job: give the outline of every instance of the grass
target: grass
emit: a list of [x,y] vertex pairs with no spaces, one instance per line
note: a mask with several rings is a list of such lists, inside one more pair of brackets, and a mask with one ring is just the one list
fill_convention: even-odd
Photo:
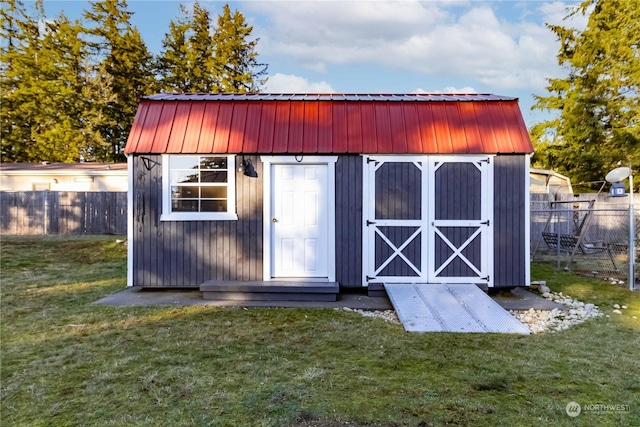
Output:
[[[640,322],[640,294],[616,286],[533,265],[532,279],[545,280],[552,289],[599,305],[608,316],[593,319],[563,332],[526,336],[487,334],[407,334],[399,325],[341,310],[189,307],[109,307],[90,303],[126,286],[126,252],[113,236],[82,238],[33,238],[1,237],[1,425],[5,426],[91,425],[95,426],[436,426],[444,425],[505,426],[607,426],[640,425]],[[577,418],[568,417],[564,407],[573,400],[585,408]],[[595,404],[624,405],[616,410],[594,411]],[[615,303],[629,307],[620,315],[611,313]]]

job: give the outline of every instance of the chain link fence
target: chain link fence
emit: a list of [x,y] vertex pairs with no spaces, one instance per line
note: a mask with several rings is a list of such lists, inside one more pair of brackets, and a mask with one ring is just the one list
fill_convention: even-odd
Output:
[[[531,254],[533,262],[546,264],[582,275],[602,279],[612,283],[623,285],[629,283],[629,262],[630,246],[629,223],[630,216],[628,206],[599,203],[597,199],[584,196],[553,202],[531,199]],[[638,265],[640,214],[636,209],[635,214],[635,264]],[[639,274],[636,266],[635,279],[635,289],[639,288]]]

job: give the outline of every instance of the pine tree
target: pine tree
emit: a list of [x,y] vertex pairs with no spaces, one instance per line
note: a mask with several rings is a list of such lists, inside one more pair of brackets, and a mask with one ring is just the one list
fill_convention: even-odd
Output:
[[39,49],[39,41],[40,32],[37,24],[28,14],[22,2],[15,0],[3,0],[0,10],[2,37],[0,56],[1,71],[0,76],[0,111],[2,147],[2,161],[29,161],[28,147],[32,144],[31,137],[31,123],[28,116],[22,116],[22,106],[31,99],[26,90],[30,85],[31,79],[35,79],[35,60],[34,56]]
[[250,40],[249,38],[253,30],[246,22],[243,14],[236,10],[232,15],[229,5],[225,3],[222,14],[218,16],[217,27],[213,37],[213,42],[215,47],[214,62],[217,78],[216,92],[242,93],[247,92],[257,92],[266,81],[267,65],[258,62],[258,54],[255,50],[259,39]]
[[213,41],[211,35],[210,16],[208,11],[202,7],[196,2],[193,8],[193,15],[190,23],[191,31],[191,35],[189,38],[189,48],[187,58],[188,67],[190,74],[190,92],[196,92],[205,93],[213,91],[215,84],[215,77],[212,73],[213,50]]
[[194,92],[255,92],[266,80],[260,78],[266,74],[267,66],[257,62],[258,55],[255,49],[259,40],[249,40],[252,30],[246,23],[243,15],[236,11],[233,15],[227,3],[224,7],[222,15],[218,17],[216,30],[212,36],[210,13],[196,2],[191,13],[181,5],[182,18],[171,22],[170,29],[163,42],[163,50],[157,62],[157,70],[160,77],[160,86],[163,91]]
[[100,67],[111,79],[110,87],[113,92],[113,100],[107,103],[102,113],[105,119],[100,128],[103,138],[111,144],[111,151],[107,159],[114,161],[124,161],[124,146],[141,97],[151,93],[153,89],[152,58],[137,29],[129,23],[132,13],[127,10],[126,0],[107,0],[91,3],[91,10],[85,13],[85,18],[97,25],[88,32],[99,39],[93,46],[101,60]]
[[188,33],[190,26],[188,22],[188,12],[184,6],[180,5],[181,14],[183,15],[183,19],[173,20],[170,23],[169,33],[165,34],[163,42],[163,49],[156,61],[155,68],[159,78],[158,87],[160,91],[169,92],[191,92],[191,82],[190,71],[188,65],[189,38]]
[[567,78],[549,79],[548,96],[535,96],[537,109],[558,111],[560,115],[556,119],[540,123],[532,128],[531,134],[536,146],[535,161],[537,165],[556,170],[571,177],[575,181],[600,181],[620,160],[624,165],[631,164],[637,166],[640,162],[640,101],[638,97],[640,82],[640,9],[635,1],[628,0],[587,0],[572,10],[567,17],[580,13],[585,14],[592,8],[585,31],[549,25],[560,41],[558,62],[570,72]]
[[29,90],[33,102],[21,106],[22,115],[32,115],[31,139],[35,142],[28,149],[30,159],[69,162],[80,161],[87,146],[91,144],[92,134],[84,122],[85,101],[82,95],[84,80],[82,63],[86,53],[86,45],[81,38],[83,29],[78,22],[71,23],[62,13],[57,19],[45,21],[40,48],[36,55],[37,78]]

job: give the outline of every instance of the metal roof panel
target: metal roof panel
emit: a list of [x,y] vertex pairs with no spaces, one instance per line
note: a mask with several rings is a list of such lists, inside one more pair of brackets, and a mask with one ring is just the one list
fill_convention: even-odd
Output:
[[267,153],[271,152],[273,148],[274,135],[274,131],[276,119],[276,112],[277,104],[274,102],[265,102],[262,103],[260,127],[255,152],[258,152],[258,149],[262,150]]
[[376,153],[385,152],[385,145],[389,142],[385,141],[379,146],[377,143],[376,132],[376,109],[373,103],[367,102],[360,103],[361,131],[363,148],[363,152],[368,153]]
[[[287,102],[278,102],[276,109],[276,117],[273,142],[272,147],[270,152],[275,153],[282,153],[287,152],[287,148],[289,144],[290,122],[290,104]],[[265,151],[268,147],[264,147]]]
[[300,102],[292,102],[290,105],[291,113],[290,111],[289,134],[289,144],[284,148],[282,152],[300,153],[302,152],[304,132],[304,110],[305,104]]
[[185,140],[185,136],[187,128],[187,124],[190,116],[191,103],[177,103],[176,109],[166,151],[169,153],[178,153],[183,152],[183,145]]
[[335,106],[334,104],[324,105],[319,104],[318,115],[317,137],[318,153],[332,153],[334,149],[334,145],[332,135],[332,124],[333,110]]
[[258,142],[261,125],[262,109],[263,103],[248,103],[246,123],[242,148],[240,152],[255,153],[259,147]]
[[197,152],[199,145],[201,135],[201,131],[205,128],[203,125],[203,120],[205,116],[205,108],[207,104],[203,103],[190,103],[191,107],[186,128],[182,150],[187,153]]
[[[233,108],[234,104],[230,103],[224,103],[219,105],[218,114],[217,113],[215,128],[210,130],[214,131],[212,153],[228,153],[229,141],[231,130],[231,123],[233,112]],[[199,154],[203,152],[198,149]]]
[[219,103],[204,103],[205,107],[202,123],[202,127],[198,133],[199,137],[195,148],[189,152],[198,153],[215,152],[214,147],[217,124],[220,107]]
[[484,94],[219,94],[161,94],[144,98],[136,115],[126,147],[125,153],[324,153],[453,154],[460,153],[531,153],[533,149],[516,98]]
[[314,100],[314,101],[305,102],[302,147],[302,152],[307,153],[317,153],[318,149],[318,128],[320,124],[319,119],[319,107],[318,102]]

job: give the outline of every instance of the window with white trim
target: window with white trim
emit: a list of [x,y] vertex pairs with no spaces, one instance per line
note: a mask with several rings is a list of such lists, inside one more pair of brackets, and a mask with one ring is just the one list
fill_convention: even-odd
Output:
[[235,198],[235,156],[231,155],[163,155],[163,212],[161,220],[237,220]]

